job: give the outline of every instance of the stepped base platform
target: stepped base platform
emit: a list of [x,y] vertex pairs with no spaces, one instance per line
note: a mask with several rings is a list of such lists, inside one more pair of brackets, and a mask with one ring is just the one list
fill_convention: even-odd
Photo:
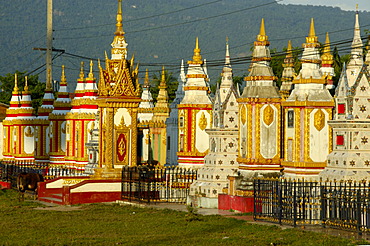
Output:
[[0,181],[0,189],[10,189],[11,187],[11,183],[9,182]]
[[61,205],[71,205],[89,203],[112,202],[121,199],[121,179],[113,179],[105,180],[101,179],[97,180],[89,177],[59,177],[59,178],[44,182],[40,182],[38,185],[38,200]]

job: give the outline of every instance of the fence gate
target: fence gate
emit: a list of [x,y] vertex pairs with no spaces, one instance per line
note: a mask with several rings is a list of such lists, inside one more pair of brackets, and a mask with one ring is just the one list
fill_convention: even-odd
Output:
[[185,203],[190,190],[190,184],[194,182],[197,176],[196,170],[176,167],[161,167],[139,166],[132,167],[126,166],[122,168],[122,200],[142,202],[150,203],[151,202],[164,202]]
[[298,224],[320,224],[320,198],[321,200],[320,191],[320,186],[317,185],[317,182],[292,182],[281,179],[256,179],[254,182],[254,220],[264,220],[281,224],[287,224],[295,226]]

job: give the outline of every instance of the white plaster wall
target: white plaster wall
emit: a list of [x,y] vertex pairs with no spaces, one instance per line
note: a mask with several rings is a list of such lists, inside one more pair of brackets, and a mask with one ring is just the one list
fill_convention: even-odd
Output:
[[[62,133],[64,132],[62,130],[61,132],[60,147],[63,152],[67,151],[66,150],[66,133]],[[61,129],[65,129],[66,131],[66,122],[64,122],[66,121],[62,122],[61,127]]]
[[121,122],[122,116],[124,117],[124,121],[126,126],[130,126],[132,124],[132,120],[131,116],[126,108],[121,108],[117,110],[114,116],[114,124],[118,126]]
[[277,112],[278,112],[275,106],[270,104],[271,108],[272,108],[274,112],[273,113],[274,116],[273,121],[269,126],[265,124],[264,119],[264,115],[263,115],[265,108],[270,105],[267,105],[267,104],[261,108],[260,113],[260,152],[263,157],[267,159],[272,158],[277,155],[277,129],[278,123],[277,125],[278,117]]
[[[34,137],[35,131],[34,127],[29,126],[25,126],[23,130],[24,138],[24,152],[27,154],[32,154],[34,152],[35,144]],[[26,131],[29,131],[27,128],[31,129],[30,131],[32,134],[32,136],[30,137],[28,137],[25,135]]]
[[[46,135],[45,140],[46,138],[45,149],[46,153],[49,153],[50,151],[50,133],[49,135],[50,130],[50,126],[49,125],[46,129]],[[42,140],[38,139],[40,140],[38,141],[44,141]]]
[[310,113],[309,139],[310,143],[309,145],[310,147],[310,151],[309,155],[311,159],[315,162],[325,162],[329,153],[329,136],[328,138],[329,131],[329,127],[327,123],[329,117],[327,111],[326,113],[326,109],[321,111],[324,112],[325,118],[325,125],[321,131],[318,131],[314,125],[314,115],[318,110],[317,108]]
[[196,115],[196,119],[195,142],[195,147],[200,153],[207,151],[209,148],[209,137],[208,132],[207,134],[205,130],[201,130],[199,127],[199,122],[203,112],[207,120],[207,125],[205,129],[209,128],[211,127],[210,122],[211,124],[211,116],[209,112],[205,110],[200,110]]

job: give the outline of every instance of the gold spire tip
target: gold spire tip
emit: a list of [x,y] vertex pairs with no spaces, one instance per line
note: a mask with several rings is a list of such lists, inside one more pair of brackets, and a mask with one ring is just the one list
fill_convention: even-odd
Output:
[[318,39],[315,33],[314,18],[311,18],[311,20],[309,32],[308,37],[306,37],[306,43],[317,43],[318,41]]
[[264,42],[264,41],[268,41],[268,36],[266,34],[264,20],[264,18],[262,18],[260,28],[259,34],[257,36],[257,41]]
[[80,76],[79,78],[82,79],[84,79],[84,62],[81,62],[80,71],[79,77]]
[[90,60],[90,71],[88,76],[90,79],[94,79],[93,70],[93,62],[94,61]]
[[148,69],[146,69],[146,71],[144,81],[144,87],[149,87],[149,76]]
[[311,18],[311,20],[309,34],[310,37],[314,37],[315,35],[314,19],[315,18]]
[[24,91],[27,92],[28,92],[28,76],[25,76],[25,84]]
[[201,53],[200,55],[201,49],[199,47],[199,40],[197,36],[196,38],[196,42],[194,51],[193,60],[188,62],[190,64],[200,64],[204,63],[202,62],[202,58]]

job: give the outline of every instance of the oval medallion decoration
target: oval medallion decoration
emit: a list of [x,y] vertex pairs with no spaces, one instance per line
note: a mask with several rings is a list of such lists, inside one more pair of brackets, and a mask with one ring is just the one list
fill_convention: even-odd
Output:
[[122,162],[125,160],[126,154],[126,149],[127,143],[125,135],[121,133],[118,138],[117,141],[117,153],[118,159],[121,163]]
[[273,108],[269,105],[266,107],[265,108],[263,112],[263,118],[264,122],[267,126],[271,125],[271,124],[274,120],[274,112]]
[[246,109],[244,105],[241,105],[241,117],[240,115],[241,119],[241,123],[244,125],[246,122]]
[[205,130],[205,129],[207,126],[207,120],[204,113],[203,111],[199,120],[199,127],[201,130]]
[[317,130],[320,131],[324,128],[325,124],[325,115],[321,109],[318,109],[316,113],[314,115],[314,125]]

